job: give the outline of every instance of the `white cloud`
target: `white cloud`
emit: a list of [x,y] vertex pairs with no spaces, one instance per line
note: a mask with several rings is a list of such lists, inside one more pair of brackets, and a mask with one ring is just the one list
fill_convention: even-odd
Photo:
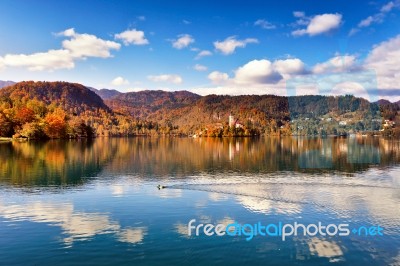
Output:
[[204,65],[196,64],[193,68],[197,71],[207,71],[208,68],[205,66]]
[[75,67],[75,61],[85,59],[88,57],[94,57],[107,58],[112,56],[110,50],[119,50],[121,45],[118,43],[101,39],[93,35],[76,33],[74,29],[70,28],[55,35],[71,38],[68,40],[63,40],[62,45],[63,49],[52,49],[45,52],[41,52],[30,54],[7,54],[0,58],[0,67],[25,67],[31,71],[41,71],[45,70],[52,71],[59,69],[71,69]]
[[334,73],[345,72],[353,70],[355,70],[356,66],[356,57],[353,55],[336,55],[336,56],[332,58],[325,62],[316,64],[313,69],[313,73],[318,74],[329,73],[327,72]]
[[366,27],[370,26],[373,22],[377,22],[382,20],[378,17],[374,17],[370,16],[365,19],[359,22],[358,27]]
[[203,87],[195,88],[191,89],[190,91],[197,94],[202,95],[218,94],[221,95],[256,95],[271,94],[284,96],[286,93],[285,86],[284,82],[280,82],[280,83],[272,85],[268,84],[269,85],[262,85],[246,86],[244,89],[243,85],[239,86],[234,84],[225,84],[218,86]]
[[294,17],[299,18],[305,17],[305,12],[301,11],[294,11],[293,14]]
[[208,77],[212,82],[214,84],[226,85],[231,87],[240,86],[258,87],[267,84],[272,85],[276,84],[282,80],[297,75],[301,75],[306,72],[304,63],[300,59],[292,58],[291,59],[279,60],[272,62],[265,59],[257,60],[253,60],[238,68],[234,72],[234,76],[230,79],[228,74],[223,72],[215,71],[209,74]]
[[211,56],[212,54],[212,52],[207,50],[203,50],[199,52],[195,58],[195,59],[199,59],[206,56]]
[[337,96],[349,94],[356,95],[365,99],[372,101],[371,96],[368,92],[368,90],[359,83],[350,81],[345,81],[341,83],[339,83],[334,85],[332,89],[328,94]]
[[224,73],[217,71],[213,71],[208,75],[208,79],[209,79],[215,84],[221,84],[227,81],[228,81],[229,77],[230,76],[226,73]]
[[22,54],[8,54],[1,58],[0,56],[0,69],[3,64],[3,68],[8,67],[25,67],[31,71],[40,71],[47,70],[51,71],[59,69],[71,69],[75,67],[74,59],[69,50],[59,49],[61,50],[50,50],[46,52],[40,53],[28,54],[30,55]]
[[260,19],[256,21],[255,21],[254,25],[257,26],[259,26],[264,29],[275,29],[276,27],[276,26],[264,19]]
[[400,0],[395,0],[397,1],[391,1],[381,7],[380,11],[374,14],[369,16],[358,23],[357,27],[352,28],[349,33],[349,37],[360,31],[361,28],[364,28],[369,27],[374,24],[383,23],[387,13],[391,12],[394,8],[399,8],[400,6]]
[[232,95],[255,94],[298,95],[312,94],[333,95],[351,94],[373,101],[390,96],[392,101],[396,101],[400,99],[398,91],[400,80],[400,34],[393,38],[375,45],[363,62],[359,62],[356,55],[341,55],[337,54],[324,62],[316,64],[309,71],[301,60],[297,58],[293,58],[271,61],[264,59],[250,61],[234,70],[231,76],[227,73],[218,71],[211,72],[207,77],[214,86],[210,86],[190,89],[191,91],[201,95],[214,94],[228,94]]
[[349,33],[348,35],[351,36],[355,34],[360,31],[358,28],[352,28]]
[[155,82],[167,82],[177,84],[181,84],[183,81],[182,77],[178,75],[172,74],[164,74],[160,75],[149,75],[147,78],[152,81]]
[[215,41],[214,43],[214,47],[219,51],[226,55],[228,55],[234,53],[235,49],[239,47],[240,48],[245,48],[247,44],[252,43],[258,43],[258,40],[254,38],[249,38],[242,40],[238,40],[234,37],[236,36],[232,36],[227,38],[223,41]]
[[391,1],[389,2],[383,6],[382,7],[380,11],[383,12],[389,12],[394,8],[399,6],[400,5],[400,1],[394,1],[396,2]]
[[182,49],[188,47],[190,44],[195,42],[194,38],[191,37],[193,36],[186,34],[182,34],[178,36],[179,38],[173,41],[172,46],[177,49]]
[[75,32],[74,29],[69,29],[64,32],[64,36],[72,38],[69,40],[64,40],[62,43],[63,48],[69,50],[72,56],[77,58],[94,57],[99,57],[104,58],[111,57],[110,50],[119,50],[121,46],[120,44],[115,42],[111,41],[104,40],[99,38],[94,35],[86,34],[80,34]]
[[275,70],[272,63],[269,60],[263,59],[261,60],[255,60],[251,61],[239,68],[235,71],[235,75],[234,82],[240,84],[252,84],[256,83],[260,84],[275,83],[282,79],[280,73]]
[[183,24],[187,25],[191,24],[191,22],[187,20],[184,19],[182,22],[183,22]]
[[128,87],[130,88],[126,88],[118,89],[118,91],[123,92],[135,92],[142,91],[146,90],[146,88],[140,87]]
[[298,74],[303,74],[306,72],[305,65],[300,59],[296,58],[288,58],[290,59],[278,60],[274,61],[273,65],[275,70],[281,74],[286,77],[286,76],[289,77],[289,75]]
[[378,87],[384,89],[398,89],[400,82],[400,35],[393,38],[376,45],[368,55],[365,61],[364,66],[365,68],[374,70],[376,72],[378,83]]
[[125,45],[131,45],[129,44],[140,45],[144,45],[149,44],[149,42],[145,37],[145,35],[143,31],[135,30],[137,29],[133,29],[131,30],[127,30],[118,34],[115,34],[115,39],[117,39],[122,40]]
[[337,13],[335,14],[327,14],[317,15],[311,18],[306,28],[304,29],[299,29],[292,32],[293,37],[294,36],[300,36],[308,34],[309,36],[313,36],[329,32],[339,27],[342,21],[342,15]]
[[71,29],[68,29],[62,32],[55,34],[58,36],[62,36],[71,37],[75,35],[75,31],[74,28],[69,28]]
[[111,85],[116,86],[128,85],[129,83],[129,81],[120,76],[117,77],[111,81]]
[[143,16],[137,16],[137,19],[141,21],[145,21],[146,19],[146,17],[142,15]]

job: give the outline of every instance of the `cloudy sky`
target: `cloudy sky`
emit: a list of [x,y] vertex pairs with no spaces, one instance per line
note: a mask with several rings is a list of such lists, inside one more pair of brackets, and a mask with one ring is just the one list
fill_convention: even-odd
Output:
[[343,0],[303,1],[282,0],[278,1],[154,1],[150,0],[122,1],[36,1],[1,0],[0,8],[0,80],[20,81],[25,80],[61,80],[81,83],[91,87],[116,89],[123,92],[148,89],[180,90],[185,89],[201,94],[269,94],[288,95],[311,94],[352,94],[374,100],[380,98],[400,100],[400,0],[384,1],[347,1]]

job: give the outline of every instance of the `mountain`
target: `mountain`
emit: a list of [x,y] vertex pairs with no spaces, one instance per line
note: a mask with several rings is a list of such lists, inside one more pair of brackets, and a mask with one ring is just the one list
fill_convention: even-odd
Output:
[[16,83],[12,81],[1,81],[0,79],[0,88],[6,87],[12,85]]
[[105,101],[112,109],[136,117],[145,119],[147,118],[151,118],[153,114],[161,110],[174,110],[190,106],[196,102],[202,96],[186,91],[180,91],[170,92],[158,90],[157,91],[149,90],[144,91],[123,93]]
[[320,120],[324,116],[332,117],[337,121],[341,120],[369,118],[376,116],[379,109],[378,104],[371,104],[367,100],[351,96],[342,96],[338,97],[314,95],[289,97],[270,95],[244,95],[240,96],[214,95],[201,96],[186,91],[178,92],[152,91],[142,91],[122,94],[104,102],[113,110],[123,114],[153,121],[163,124],[170,124],[179,128],[186,132],[192,132],[208,125],[226,125],[231,114],[241,124],[263,128],[275,123],[277,127],[281,127],[290,121],[303,118]]
[[373,102],[379,105],[387,105],[391,104],[391,102],[385,99],[381,99],[375,102]]
[[239,96],[219,95],[202,96],[186,91],[154,91],[150,90],[125,93],[106,89],[98,90],[74,83],[62,82],[38,82],[28,81],[14,84],[0,90],[0,136],[9,136],[14,135],[32,138],[48,137],[53,138],[89,136],[93,133],[98,136],[115,136],[171,134],[178,135],[203,134],[203,136],[250,136],[263,134],[270,135],[324,135],[329,134],[340,135],[355,132],[376,132],[382,128],[382,119],[390,120],[383,133],[390,135],[400,134],[400,109],[399,104],[383,101],[371,103],[364,99],[349,95],[341,96],[329,96],[313,95],[288,97],[272,95],[243,95]]
[[100,89],[100,90],[90,87],[86,87],[91,90],[101,97],[103,100],[110,99],[121,94],[123,94],[122,93],[116,90],[106,89]]
[[132,129],[138,124],[143,128],[148,128],[140,123],[134,121],[128,117],[123,117],[114,113],[103,101],[97,94],[80,84],[64,82],[38,82],[29,81],[17,83],[0,90],[0,137],[24,137],[33,139],[54,138],[68,138],[100,136],[125,135],[133,133],[127,130]]
[[93,111],[97,109],[102,109],[110,112],[109,108],[98,95],[80,84],[64,82],[43,82],[25,81],[3,88],[0,92],[0,97],[9,98],[14,101],[20,99],[27,98],[32,100],[35,99],[48,105],[53,104],[61,107],[66,111],[70,111],[79,114],[87,110]]

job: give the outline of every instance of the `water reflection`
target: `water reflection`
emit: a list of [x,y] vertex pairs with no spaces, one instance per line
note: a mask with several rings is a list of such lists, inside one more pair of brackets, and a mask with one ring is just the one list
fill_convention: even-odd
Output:
[[340,246],[334,241],[329,241],[313,237],[308,244],[309,248],[311,254],[320,257],[325,257],[330,259],[329,262],[337,262],[344,259],[340,257],[344,254]]
[[115,234],[119,241],[133,244],[142,242],[147,230],[145,227],[133,228],[122,228],[118,222],[111,219],[107,214],[99,213],[92,213],[76,211],[72,203],[58,203],[37,201],[24,204],[7,204],[2,200],[0,203],[0,216],[14,222],[27,221],[39,223],[44,223],[60,227],[62,231],[62,235],[67,235],[62,239],[66,246],[72,246],[74,241],[78,241],[87,240],[97,235],[106,234]]
[[[61,247],[70,247],[67,253],[79,263],[83,257],[92,259],[112,258],[102,263],[109,264],[116,261],[147,264],[163,262],[167,264],[197,264],[200,260],[204,264],[259,264],[264,261],[279,265],[301,264],[300,261],[317,265],[335,262],[357,265],[362,261],[377,264],[399,263],[400,210],[400,141],[380,138],[285,138],[240,139],[100,138],[92,142],[78,141],[53,141],[42,143],[0,143],[0,231],[6,244],[0,246],[0,258],[3,264],[30,264],[23,260],[42,253],[49,256],[39,258],[38,262],[63,262],[67,254],[52,240],[61,238]],[[273,223],[298,221],[306,224],[320,221],[324,223],[346,222],[356,225],[379,225],[384,228],[384,238],[293,237],[284,242],[276,238],[254,238],[250,243],[240,238],[225,237],[211,239],[199,237],[195,240],[187,235],[187,222],[195,218],[197,222],[219,224],[269,222]],[[157,184],[167,185],[165,189],[157,190]],[[238,258],[230,254],[242,254]]]
[[[190,176],[224,173],[228,174],[237,173],[241,175],[268,174],[286,171],[306,173],[321,173],[334,171],[348,173],[362,172],[375,167],[384,167],[400,164],[400,141],[380,138],[307,138],[283,137],[282,138],[236,139],[186,139],[164,138],[99,138],[92,142],[80,141],[53,141],[41,143],[30,142],[24,143],[0,143],[0,183],[18,186],[71,186],[80,185],[90,181],[90,177],[101,176],[109,177],[124,174],[137,175],[143,178],[186,178]],[[115,194],[122,193],[121,189],[116,188]]]
[[49,142],[0,143],[0,182],[20,186],[52,186],[79,185],[85,182],[84,177],[95,177],[102,169],[105,163],[112,158],[116,147],[106,147],[107,142],[77,141],[47,141]]

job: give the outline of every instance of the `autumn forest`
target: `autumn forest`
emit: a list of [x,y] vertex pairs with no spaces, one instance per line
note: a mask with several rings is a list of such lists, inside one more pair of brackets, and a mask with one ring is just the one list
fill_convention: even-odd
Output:
[[215,95],[202,96],[186,91],[167,92],[163,91],[146,91],[123,93],[111,90],[98,90],[74,83],[62,82],[38,82],[28,81],[9,85],[0,89],[0,136],[28,139],[65,138],[89,138],[101,136],[124,136],[157,135],[213,137],[273,135],[335,135],[358,134],[381,134],[391,136],[399,136],[400,115],[399,117],[400,104],[383,101],[371,103],[364,99],[349,95],[339,96],[302,96],[286,97],[271,95],[249,95],[237,96]]

